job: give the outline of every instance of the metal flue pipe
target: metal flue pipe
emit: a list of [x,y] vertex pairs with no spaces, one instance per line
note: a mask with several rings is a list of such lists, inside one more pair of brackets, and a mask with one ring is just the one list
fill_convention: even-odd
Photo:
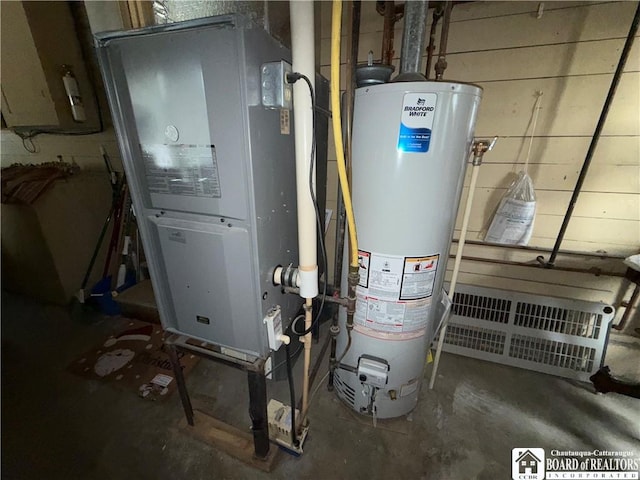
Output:
[[404,25],[399,75],[405,73],[421,73],[422,56],[425,50],[426,28],[429,2],[425,0],[416,0],[405,2]]

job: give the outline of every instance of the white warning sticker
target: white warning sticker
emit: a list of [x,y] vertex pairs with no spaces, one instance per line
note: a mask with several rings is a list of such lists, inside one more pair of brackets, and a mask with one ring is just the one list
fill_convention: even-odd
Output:
[[419,379],[415,379],[406,384],[401,386],[400,393],[400,397],[403,397],[409,395],[413,393],[417,390],[420,383],[418,380]]
[[358,295],[354,320],[355,324],[380,332],[399,333],[406,333],[424,329],[427,325],[431,303],[430,299],[426,299],[410,301],[389,301],[373,297]]
[[147,187],[151,193],[173,195],[218,198],[222,197],[215,146],[211,145],[178,145],[146,144],[141,146]]
[[290,111],[287,109],[281,109],[280,112],[280,128],[281,134],[285,135],[289,135],[290,133]]
[[404,257],[400,256],[383,255],[374,253],[370,253],[368,267],[368,283],[366,287],[367,291],[361,291],[361,293],[380,299],[389,300],[399,300],[404,264]]
[[410,300],[430,297],[433,293],[439,256],[439,254],[421,257],[405,257],[404,263],[402,283],[400,295],[400,300]]
[[368,288],[369,277],[370,265],[370,261],[371,253],[363,250],[358,250],[359,275],[359,281],[358,285],[364,288]]

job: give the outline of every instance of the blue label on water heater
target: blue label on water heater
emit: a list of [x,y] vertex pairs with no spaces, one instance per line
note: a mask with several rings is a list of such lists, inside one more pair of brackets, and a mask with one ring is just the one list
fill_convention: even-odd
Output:
[[433,123],[437,99],[437,95],[433,93],[408,93],[404,95],[397,148],[399,151],[406,152],[424,153],[428,152],[431,140]]

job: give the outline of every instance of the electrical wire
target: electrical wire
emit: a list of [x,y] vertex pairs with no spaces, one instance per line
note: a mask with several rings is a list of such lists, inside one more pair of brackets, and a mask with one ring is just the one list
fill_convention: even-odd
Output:
[[[268,371],[265,373],[265,377],[269,376],[271,374],[281,367],[286,364],[286,359],[277,364]],[[292,355],[292,357],[296,357],[303,347],[303,343],[299,342],[300,344],[296,350]]]
[[99,127],[95,129],[83,131],[53,130],[39,129],[23,130],[19,128],[12,129],[13,132],[22,139],[23,146],[28,153],[37,153],[37,149],[33,141],[34,138],[38,135],[44,134],[53,135],[76,136],[94,135],[105,131],[102,108],[101,108],[98,94],[95,85],[96,81],[93,81],[91,87],[96,107],[96,111],[99,122]]
[[289,344],[285,345],[286,351],[286,358],[287,372],[290,395],[291,421],[291,439],[293,447],[297,447],[298,443],[296,431],[297,427],[295,417],[295,409],[296,405],[295,396],[295,391],[290,350]]
[[[323,264],[323,270],[325,277],[328,273],[328,265],[326,248],[324,238],[324,230],[322,223],[316,195],[315,195],[313,182],[314,178],[313,174],[315,165],[316,149],[316,98],[313,86],[307,76],[298,72],[289,73],[286,80],[290,83],[294,83],[301,78],[308,85],[312,106],[312,141],[310,157],[309,180],[309,189],[314,207],[316,219],[318,240],[320,244]],[[327,281],[323,282],[323,289],[321,303],[317,313],[309,328],[301,332],[295,331],[295,325],[300,318],[304,318],[304,316],[299,316],[294,319],[291,325],[291,330],[294,335],[299,336],[304,336],[311,332],[319,322],[325,306],[325,299],[327,292]]]
[[345,357],[351,346],[352,340],[351,333],[351,329],[347,328],[347,334],[348,338],[347,343],[344,350],[341,355],[336,361],[336,364],[339,365]]
[[30,153],[37,153],[37,148],[32,139],[32,137],[24,137],[19,134],[18,135],[22,140],[22,144],[25,150]]

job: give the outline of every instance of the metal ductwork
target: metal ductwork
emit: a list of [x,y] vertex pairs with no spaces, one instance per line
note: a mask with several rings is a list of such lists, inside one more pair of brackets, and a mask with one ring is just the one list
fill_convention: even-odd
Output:
[[422,70],[422,56],[425,50],[425,44],[426,28],[429,2],[425,0],[417,0],[405,2],[404,21],[404,25],[399,74],[394,81],[420,81],[425,79],[421,72]]

